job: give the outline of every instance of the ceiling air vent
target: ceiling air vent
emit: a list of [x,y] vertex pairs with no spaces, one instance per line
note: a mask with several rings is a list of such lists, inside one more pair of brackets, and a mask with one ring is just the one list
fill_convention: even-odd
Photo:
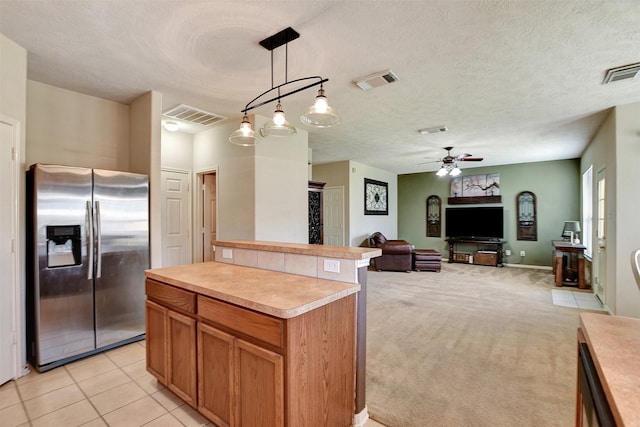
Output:
[[605,77],[602,84],[607,84],[618,81],[628,79],[633,79],[640,71],[640,63],[631,64],[614,68],[607,70]]
[[222,116],[193,107],[181,104],[163,113],[164,116],[179,120],[204,127],[208,127],[226,119],[226,117]]
[[429,128],[425,128],[418,130],[419,133],[423,135],[427,134],[431,134],[445,132],[448,130],[447,126],[443,125],[439,126]]
[[388,70],[380,72],[375,73],[356,79],[354,82],[357,86],[364,90],[368,90],[391,83],[395,82],[399,80],[398,76],[391,70]]

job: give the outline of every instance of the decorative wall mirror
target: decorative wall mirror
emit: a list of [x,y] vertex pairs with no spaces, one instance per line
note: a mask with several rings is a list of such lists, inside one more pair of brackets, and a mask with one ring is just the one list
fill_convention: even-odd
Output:
[[517,210],[517,240],[537,241],[537,223],[536,200],[535,194],[529,191],[523,191],[518,194],[516,198]]
[[427,198],[426,207],[426,237],[441,237],[441,201],[440,196],[432,195]]

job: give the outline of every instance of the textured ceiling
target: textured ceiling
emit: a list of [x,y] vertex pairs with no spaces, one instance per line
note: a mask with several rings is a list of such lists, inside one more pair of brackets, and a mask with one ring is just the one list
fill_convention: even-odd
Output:
[[[581,0],[318,1],[166,1],[162,0],[58,1],[0,0],[0,32],[28,50],[28,79],[127,104],[146,91],[153,90],[163,93],[163,110],[183,103],[240,121],[240,110],[255,96],[271,87],[271,56],[257,42],[291,25],[302,36],[288,45],[288,80],[316,74],[331,79],[325,86],[327,98],[342,119],[338,128],[308,129],[315,164],[349,159],[400,174],[436,170],[439,163],[419,164],[445,155],[444,146],[454,146],[453,155],[464,152],[486,159],[481,163],[462,164],[460,168],[563,159],[579,157],[612,106],[640,101],[640,77],[603,86],[602,80],[607,69],[640,61],[640,4],[637,0],[603,1]],[[400,81],[364,92],[352,83],[357,77],[391,68]],[[283,99],[284,110],[295,125],[304,128],[297,117],[313,102],[314,88]],[[274,50],[275,85],[284,81],[284,49]],[[449,132],[427,135],[417,133],[420,128],[447,125]],[[274,107],[267,104],[254,112],[269,116]]]

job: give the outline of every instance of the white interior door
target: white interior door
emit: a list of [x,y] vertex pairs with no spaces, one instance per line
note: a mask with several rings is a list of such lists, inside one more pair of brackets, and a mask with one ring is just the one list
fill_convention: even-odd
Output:
[[0,141],[1,145],[0,158],[0,198],[1,202],[0,207],[0,345],[0,385],[16,376],[17,344],[17,328],[18,286],[17,282],[15,241],[17,222],[17,195],[16,168],[17,124],[8,123],[0,118]]
[[323,193],[323,205],[324,245],[331,245],[344,246],[345,239],[344,236],[344,187],[325,187]]
[[601,169],[597,175],[597,218],[596,233],[598,245],[597,271],[594,286],[594,292],[604,305],[606,302],[605,290],[606,286],[606,222],[605,173],[605,169]]
[[171,266],[187,264],[192,263],[191,221],[190,208],[191,204],[190,189],[190,172],[162,170],[161,175],[161,187],[163,208],[161,218],[162,242],[162,266]]

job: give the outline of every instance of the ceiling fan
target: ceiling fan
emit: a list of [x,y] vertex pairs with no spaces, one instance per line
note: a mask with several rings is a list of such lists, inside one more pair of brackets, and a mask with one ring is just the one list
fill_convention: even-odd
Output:
[[460,174],[461,172],[457,165],[457,162],[468,161],[481,161],[484,159],[480,157],[474,157],[470,154],[466,153],[463,153],[453,156],[450,153],[453,147],[444,147],[445,150],[447,150],[447,155],[441,159],[435,162],[442,162],[442,165],[440,169],[436,174],[439,176],[443,176],[447,175],[456,176]]

